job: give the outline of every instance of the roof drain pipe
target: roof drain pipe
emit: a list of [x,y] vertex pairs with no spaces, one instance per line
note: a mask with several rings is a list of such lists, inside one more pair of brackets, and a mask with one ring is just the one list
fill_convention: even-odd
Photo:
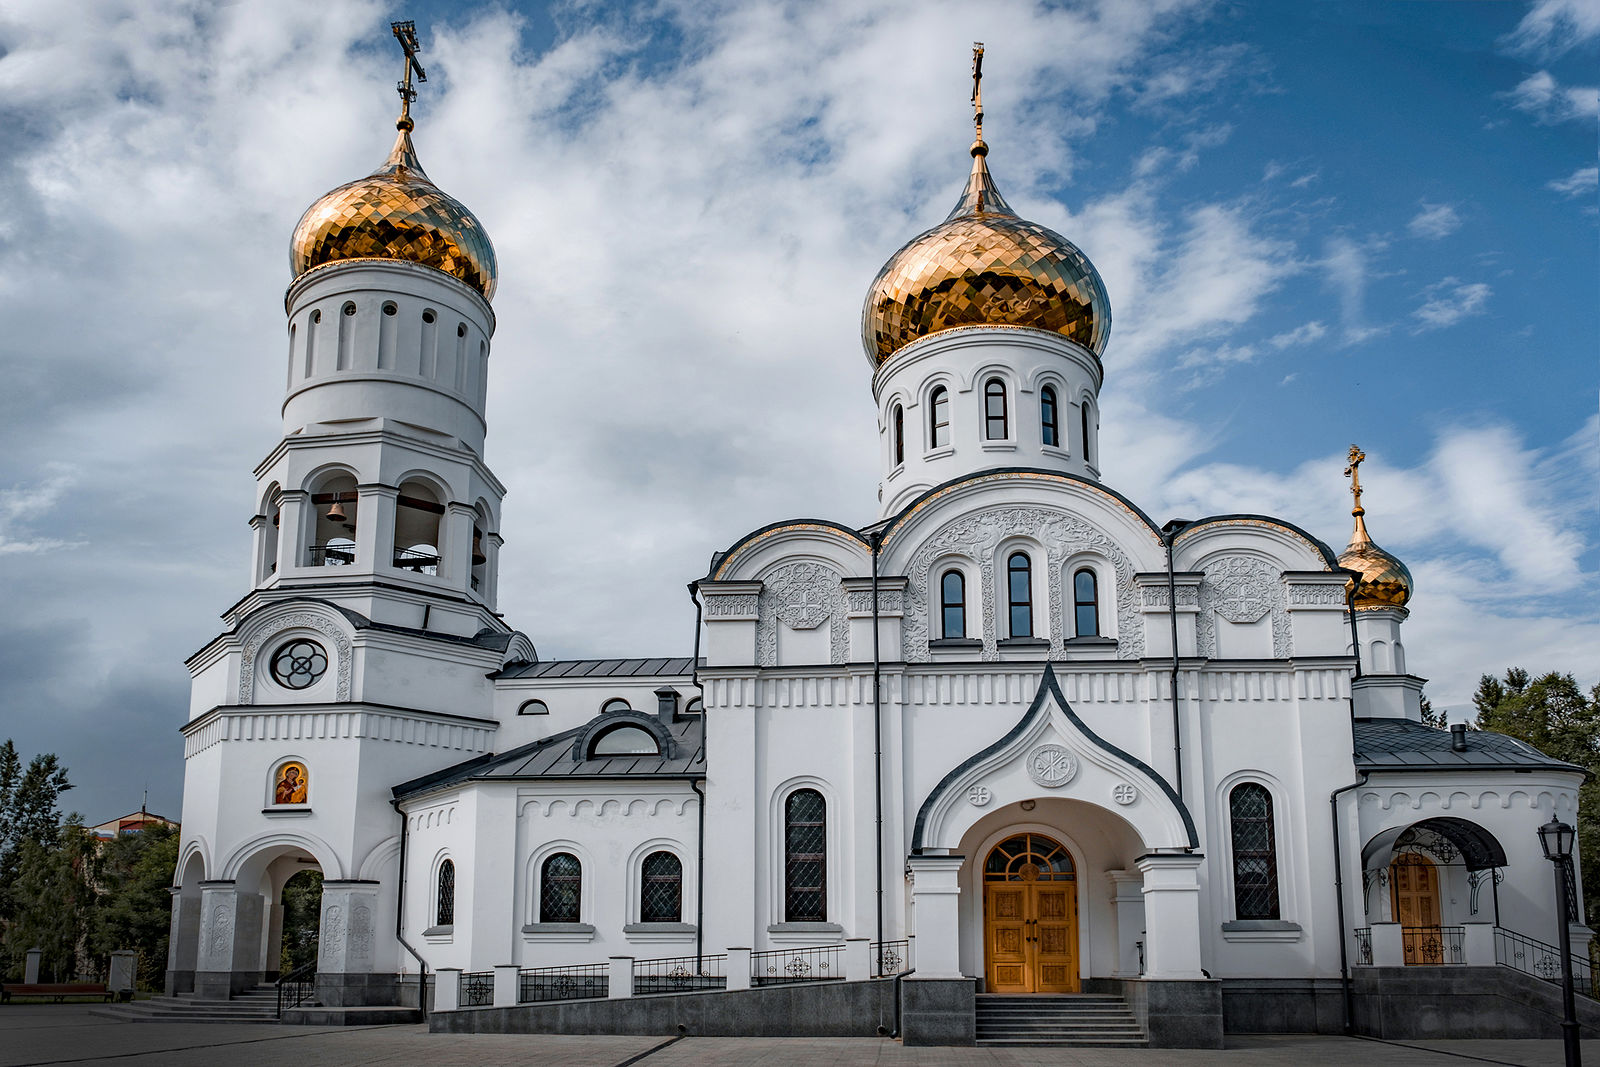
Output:
[[1181,802],[1184,796],[1181,734],[1181,712],[1179,691],[1180,681],[1180,660],[1174,562],[1174,543],[1177,533],[1189,524],[1189,520],[1174,519],[1169,521],[1162,527],[1161,534],[1166,550],[1166,565],[1169,600],[1169,613],[1171,644],[1171,659],[1172,717],[1176,791]]
[[398,799],[393,799],[391,805],[402,820],[397,878],[396,939],[419,964],[419,1008],[425,1020],[428,1016],[427,995],[427,985],[428,963],[406,939],[403,932],[404,922],[404,907],[406,880],[406,858],[409,818],[400,808]]
[[[706,796],[703,786],[706,780],[704,776],[689,782],[699,798],[696,880],[696,974],[703,970],[704,867],[705,855],[705,818]],[[691,669],[691,683],[701,692],[702,747],[705,743],[705,731],[706,713],[702,687],[698,680],[703,608],[698,596],[699,581],[694,581],[687,586],[696,608],[694,647]]]
[[881,669],[878,567],[882,536],[881,531],[871,536],[871,564],[873,677],[875,824],[876,933],[879,957],[877,970],[881,975],[884,938],[884,852],[883,819]]
[[1331,822],[1333,835],[1333,850],[1341,980],[1344,1012],[1343,1033],[1348,1036],[1354,1034],[1353,1017],[1353,999],[1352,982],[1348,958],[1347,932],[1342,879],[1342,848],[1338,801],[1340,794],[1365,784],[1368,778],[1367,772],[1358,772],[1357,780],[1347,785],[1337,788],[1330,793]]

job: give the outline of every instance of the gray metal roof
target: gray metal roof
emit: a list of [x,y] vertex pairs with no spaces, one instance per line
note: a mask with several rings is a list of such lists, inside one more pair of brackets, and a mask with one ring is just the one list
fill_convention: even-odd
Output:
[[1453,751],[1450,731],[1436,729],[1408,719],[1354,719],[1353,728],[1356,768],[1367,771],[1394,770],[1540,769],[1583,771],[1579,767],[1547,756],[1526,743],[1503,734],[1471,730],[1466,733],[1466,751]]
[[691,657],[659,657],[655,658],[637,658],[558,660],[509,665],[498,673],[499,678],[587,678],[610,677],[686,677],[693,673],[697,662]]
[[[558,733],[503,753],[481,756],[394,787],[392,793],[398,798],[471,780],[534,780],[558,778],[580,778],[699,777],[706,773],[703,718],[699,715],[685,716],[679,721],[664,725],[675,743],[676,751],[673,755],[624,755],[578,760],[573,759],[574,740],[604,720],[625,718],[620,715],[603,715],[583,726]],[[627,719],[644,718],[629,713]]]

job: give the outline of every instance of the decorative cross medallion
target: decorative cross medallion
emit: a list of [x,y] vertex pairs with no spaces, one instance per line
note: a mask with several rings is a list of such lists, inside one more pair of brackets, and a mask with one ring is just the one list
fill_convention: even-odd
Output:
[[1138,790],[1134,785],[1125,782],[1117,784],[1113,789],[1112,795],[1115,802],[1119,805],[1126,806],[1135,802],[1138,798]]
[[1058,788],[1067,784],[1075,777],[1078,767],[1077,758],[1068,750],[1060,745],[1048,744],[1037,748],[1028,756],[1027,769],[1030,777],[1036,784],[1049,788]]
[[992,801],[992,795],[990,790],[986,787],[979,785],[975,785],[969,790],[968,799],[973,806],[982,807],[986,806]]

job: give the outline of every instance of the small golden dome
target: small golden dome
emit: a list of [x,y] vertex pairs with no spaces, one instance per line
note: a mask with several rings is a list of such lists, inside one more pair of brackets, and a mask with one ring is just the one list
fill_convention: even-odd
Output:
[[1338,558],[1340,566],[1358,573],[1354,596],[1354,606],[1357,611],[1405,607],[1413,593],[1413,579],[1407,567],[1396,557],[1377,546],[1371,539],[1366,528],[1361,500],[1363,489],[1360,483],[1359,466],[1367,457],[1355,444],[1349,450],[1349,464],[1345,470],[1352,483],[1354,527],[1349,545]]
[[1109,302],[1099,275],[1085,255],[1069,241],[1049,229],[1018,217],[998,192],[986,165],[987,148],[981,137],[972,147],[973,165],[965,191],[947,220],[904,245],[883,267],[869,289],[863,312],[863,340],[869,359],[878,367],[903,347],[924,336],[956,327],[991,325],[1033,328],[1057,333],[1079,343],[1098,356],[1104,351],[1111,323]]
[[370,175],[334,189],[313,203],[298,221],[291,244],[291,270],[294,277],[328,262],[369,259],[402,260],[429,266],[454,276],[492,300],[497,281],[496,259],[491,241],[479,221],[460,203],[433,184],[420,166],[410,136],[410,119],[403,117],[395,145],[384,165]]

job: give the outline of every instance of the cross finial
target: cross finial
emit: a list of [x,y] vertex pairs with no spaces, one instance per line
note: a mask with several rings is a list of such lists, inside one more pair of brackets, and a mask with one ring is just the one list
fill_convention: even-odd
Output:
[[391,22],[392,33],[401,45],[405,60],[403,79],[396,86],[402,101],[401,113],[396,125],[398,129],[408,132],[415,127],[409,113],[410,104],[418,96],[412,85],[413,72],[418,82],[426,82],[425,71],[416,58],[420,50],[413,21]]
[[982,63],[984,48],[983,42],[975,42],[973,48],[972,72],[973,86],[971,98],[973,104],[976,136],[971,150],[973,155],[982,155],[987,153],[987,146],[983,139],[983,109],[981,95]]
[[1349,450],[1348,457],[1349,463],[1343,473],[1351,479],[1351,490],[1354,500],[1352,515],[1359,517],[1365,514],[1361,501],[1362,490],[1359,479],[1359,464],[1365,460],[1366,456],[1356,445],[1352,444]]

